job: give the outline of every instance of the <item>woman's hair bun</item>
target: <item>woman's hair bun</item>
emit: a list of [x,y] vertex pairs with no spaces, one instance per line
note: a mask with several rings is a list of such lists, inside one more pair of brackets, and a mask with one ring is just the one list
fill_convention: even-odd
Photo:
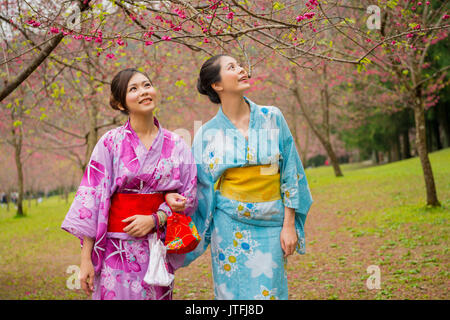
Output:
[[205,61],[202,66],[199,75],[197,82],[197,89],[200,94],[206,95],[209,97],[210,101],[216,104],[220,104],[221,102],[219,96],[216,91],[212,88],[212,84],[221,81],[220,72],[220,65],[219,61],[220,57],[227,55],[223,54],[220,54],[212,57]]

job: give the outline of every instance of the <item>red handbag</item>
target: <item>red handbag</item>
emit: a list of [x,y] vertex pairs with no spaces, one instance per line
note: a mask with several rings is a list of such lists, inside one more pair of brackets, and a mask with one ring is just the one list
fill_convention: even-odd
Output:
[[201,239],[191,217],[179,213],[173,212],[171,216],[167,218],[167,222],[165,243],[168,253],[184,254],[194,250],[197,246]]

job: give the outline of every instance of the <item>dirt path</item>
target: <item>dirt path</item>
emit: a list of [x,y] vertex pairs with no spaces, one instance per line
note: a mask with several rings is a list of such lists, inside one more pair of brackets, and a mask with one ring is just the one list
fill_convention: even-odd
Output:
[[[448,232],[446,221],[421,225],[407,222],[398,224],[377,225],[375,221],[367,221],[361,218],[361,214],[370,210],[379,210],[393,204],[388,200],[378,201],[375,205],[363,197],[356,203],[347,206],[345,201],[325,201],[325,196],[317,195],[308,216],[305,229],[307,248],[307,253],[303,255],[294,254],[288,261],[289,299],[449,299],[449,259],[446,238],[438,236]],[[210,262],[210,253],[208,251],[190,266],[177,271],[174,299],[214,299]],[[372,265],[378,267],[380,272],[380,289],[369,289],[366,282],[370,275],[366,269]]]

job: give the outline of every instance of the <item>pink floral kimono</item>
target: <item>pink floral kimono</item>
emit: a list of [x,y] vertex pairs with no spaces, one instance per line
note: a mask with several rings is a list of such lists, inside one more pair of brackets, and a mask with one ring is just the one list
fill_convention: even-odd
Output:
[[[74,200],[62,224],[62,228],[82,240],[85,236],[96,239],[92,254],[95,273],[93,299],[131,299],[135,300],[146,299],[171,299],[173,284],[168,287],[149,286],[143,280],[149,261],[148,239],[150,235],[140,238],[135,238],[125,233],[108,232],[107,228],[111,198],[114,193],[124,193],[147,194],[170,191],[177,192],[187,198],[185,214],[190,215],[194,212],[197,205],[196,190],[196,166],[189,147],[179,136],[161,127],[156,117],[154,121],[160,130],[148,151],[128,122],[124,125],[111,130],[102,136],[95,147]],[[185,254],[168,254],[169,269],[172,273],[183,264]],[[165,202],[158,208],[171,216],[171,211]]]

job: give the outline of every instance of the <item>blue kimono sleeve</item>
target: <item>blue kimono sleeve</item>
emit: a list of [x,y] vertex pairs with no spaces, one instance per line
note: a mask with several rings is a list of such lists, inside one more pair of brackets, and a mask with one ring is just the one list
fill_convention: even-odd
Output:
[[187,253],[183,265],[183,267],[188,265],[205,252],[211,240],[211,230],[213,230],[213,214],[215,207],[215,194],[213,177],[212,176],[203,163],[203,142],[201,128],[194,139],[193,148],[194,159],[197,166],[197,193],[198,205],[191,217],[196,227],[201,238],[201,241],[196,248],[196,249],[191,252]]
[[280,150],[281,156],[280,171],[281,193],[284,205],[295,210],[295,226],[298,238],[298,244],[295,250],[300,254],[305,254],[305,242],[304,227],[306,218],[313,201],[303,166],[296,148],[294,139],[290,131],[287,123],[283,115],[280,110],[276,107],[277,113],[278,123],[280,131]]

